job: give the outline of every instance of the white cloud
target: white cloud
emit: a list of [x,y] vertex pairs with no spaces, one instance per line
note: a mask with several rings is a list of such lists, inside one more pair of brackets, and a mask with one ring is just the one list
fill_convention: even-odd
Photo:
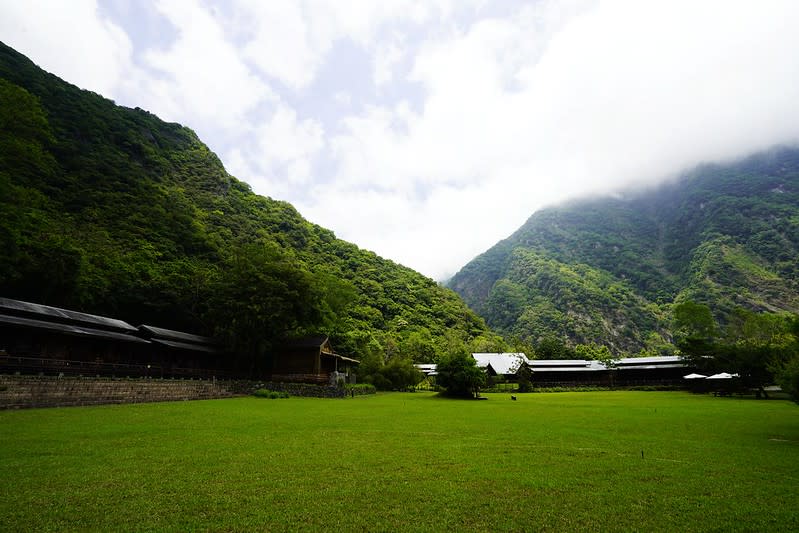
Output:
[[261,103],[275,101],[277,97],[268,84],[253,74],[236,49],[226,38],[223,30],[212,15],[196,1],[189,0],[182,2],[156,2],[156,9],[179,30],[175,39],[167,49],[148,49],[143,60],[148,67],[157,71],[158,75],[144,75],[130,80],[128,92],[138,91],[147,104],[163,118],[184,122],[202,130],[221,128],[231,134],[247,121],[247,115]]
[[[390,203],[394,219],[426,219],[425,242],[436,242],[435,250],[419,253],[425,248],[412,229],[399,229],[383,221],[396,237],[391,249],[404,249],[410,263],[437,277],[469,259],[464,254],[488,247],[515,229],[531,212],[545,204],[587,193],[609,191],[636,182],[651,182],[704,160],[724,159],[799,137],[799,65],[788,51],[799,49],[799,5],[791,2],[747,3],[651,3],[607,1],[564,17],[555,3],[548,6],[555,11],[521,11],[518,16],[477,21],[464,31],[456,29],[428,42],[417,51],[412,77],[425,87],[423,110],[415,114],[397,106],[374,107],[342,121],[344,132],[331,141],[342,189],[379,185],[382,196],[370,200],[376,204]],[[342,235],[365,235],[356,221],[343,220],[337,224]],[[421,190],[430,203],[420,203],[409,191]],[[317,220],[323,224],[335,224],[333,212]],[[466,244],[457,235],[469,235]]]
[[304,189],[313,177],[313,161],[325,144],[323,127],[317,122],[310,119],[298,119],[296,112],[285,104],[279,104],[270,119],[262,124],[254,127],[248,140],[244,140],[228,154],[225,159],[231,173],[247,179],[255,188],[264,194],[281,198],[291,196],[294,191]]
[[113,94],[120,80],[131,67],[132,45],[123,30],[117,24],[99,15],[95,0],[76,0],[68,2],[55,2],[44,0],[0,0],[0,34],[5,43],[28,56],[41,67],[83,88],[108,96]]
[[388,83],[394,79],[394,70],[404,57],[406,53],[405,41],[403,34],[395,34],[392,39],[378,45],[373,56],[373,81],[375,86],[379,87]]
[[[348,39],[370,50],[387,25],[406,23],[421,24],[439,16],[447,16],[453,9],[450,1],[402,0],[351,0],[347,1],[329,0],[307,0],[292,2],[264,2],[257,0],[236,0],[231,4],[233,13],[228,24],[245,37],[246,44],[243,49],[244,55],[265,74],[278,80],[293,90],[303,90],[313,82],[336,40]],[[381,55],[387,51],[381,46]]]

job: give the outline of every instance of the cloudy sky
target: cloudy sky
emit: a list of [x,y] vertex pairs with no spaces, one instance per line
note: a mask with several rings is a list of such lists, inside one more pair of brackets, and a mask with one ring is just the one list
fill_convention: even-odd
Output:
[[0,0],[0,39],[64,79],[131,107],[137,106],[193,128],[221,158],[229,172],[250,184],[257,193],[293,203],[307,219],[334,230],[338,236],[439,279],[452,274],[469,260],[515,230],[539,207],[580,195],[611,192],[634,183],[652,183],[698,162],[730,159],[778,143],[799,141],[799,5],[798,1],[485,0]]

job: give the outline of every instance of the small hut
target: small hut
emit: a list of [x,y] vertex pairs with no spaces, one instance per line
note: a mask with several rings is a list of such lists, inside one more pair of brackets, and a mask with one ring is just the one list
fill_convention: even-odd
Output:
[[297,382],[323,384],[329,383],[334,385],[340,378],[349,383],[354,383],[354,367],[359,364],[357,360],[335,353],[329,339],[326,335],[313,335],[285,342],[273,357],[272,380],[280,382]]

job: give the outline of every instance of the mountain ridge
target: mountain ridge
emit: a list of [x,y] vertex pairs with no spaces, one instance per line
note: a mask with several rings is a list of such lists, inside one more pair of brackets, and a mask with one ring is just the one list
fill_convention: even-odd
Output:
[[[797,258],[799,247],[799,149],[784,145],[725,164],[704,164],[658,186],[607,197],[577,200],[535,212],[517,231],[464,266],[448,283],[488,324],[504,334],[518,336],[534,344],[546,337],[565,337],[569,344],[596,342],[614,347],[617,352],[640,350],[670,338],[669,304],[690,298],[710,305],[722,323],[736,305],[758,311],[798,312],[799,308]],[[581,285],[574,275],[590,280]],[[548,316],[551,324],[541,323]]]

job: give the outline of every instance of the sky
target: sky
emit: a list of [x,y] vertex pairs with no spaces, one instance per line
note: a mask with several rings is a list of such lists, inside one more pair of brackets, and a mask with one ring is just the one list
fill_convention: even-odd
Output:
[[796,144],[799,136],[799,1],[653,0],[223,0],[0,0],[0,39],[61,78],[130,107],[143,107],[165,120],[190,126],[218,156],[231,174],[251,185],[256,193],[292,203],[306,219],[335,231],[335,235],[442,281],[467,262],[516,230],[537,209],[573,198],[618,192],[632,186],[652,185],[700,162],[727,161],[776,144]]

